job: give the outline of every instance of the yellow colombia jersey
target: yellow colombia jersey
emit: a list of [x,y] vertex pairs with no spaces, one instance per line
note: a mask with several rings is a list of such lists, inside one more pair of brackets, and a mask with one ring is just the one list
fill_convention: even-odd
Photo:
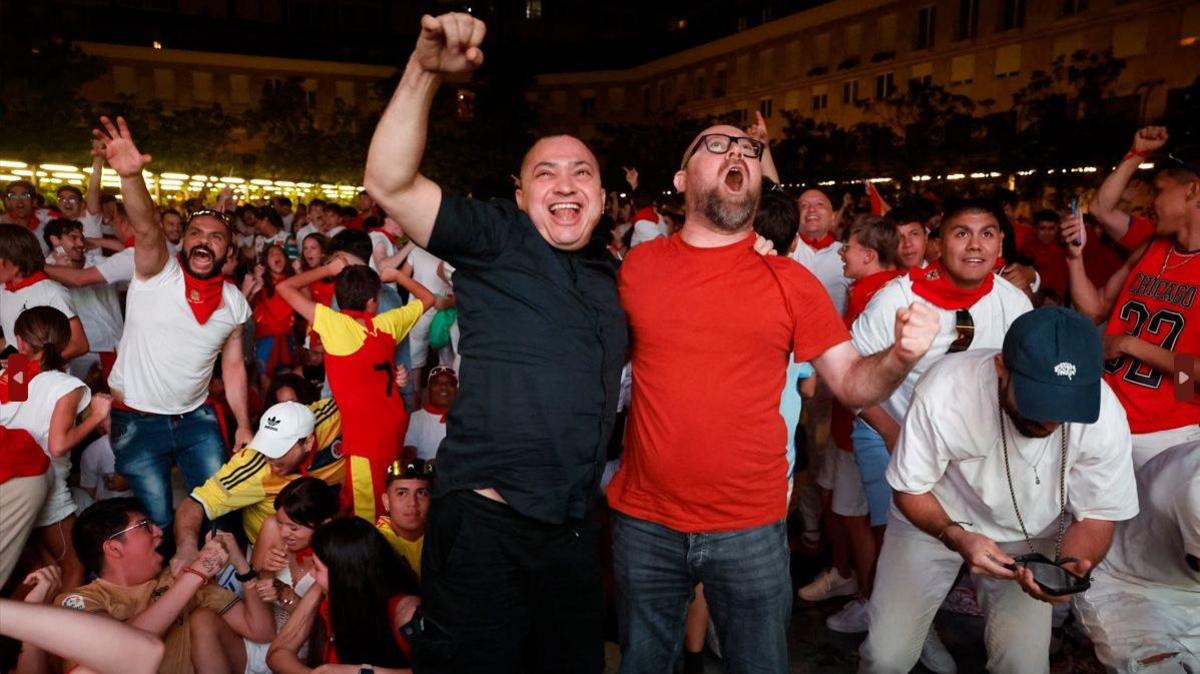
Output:
[[423,536],[415,541],[406,540],[395,533],[386,517],[380,516],[377,521],[376,527],[397,553],[407,561],[419,580],[420,574],[420,565],[423,546]]
[[[193,490],[190,497],[200,503],[211,520],[236,510],[242,510],[244,529],[250,541],[254,542],[265,519],[274,515],[274,499],[285,486],[302,475],[279,476],[271,470],[266,457],[249,446],[236,454],[202,485]],[[341,448],[342,440],[341,417],[334,399],[323,399],[309,406],[315,417],[314,429],[316,440],[312,462],[305,473],[331,484],[342,484],[345,471]]]

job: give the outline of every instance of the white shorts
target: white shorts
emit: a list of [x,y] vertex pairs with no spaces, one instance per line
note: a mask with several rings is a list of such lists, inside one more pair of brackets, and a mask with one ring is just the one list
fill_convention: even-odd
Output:
[[831,509],[835,514],[847,517],[865,517],[870,513],[858,466],[853,454],[839,449],[834,449],[827,456],[827,463],[836,466],[833,489]]
[[45,527],[59,522],[76,513],[77,507],[67,483],[67,478],[70,471],[69,458],[64,466],[62,461],[52,461],[49,472],[54,475],[54,481],[38,515],[35,527]]
[[[1138,584],[1110,573],[1103,565],[1093,575],[1092,586],[1085,592],[1075,598],[1074,607],[1082,625],[1095,645],[1098,658],[1111,670],[1122,672],[1145,671],[1182,671],[1181,663],[1188,663],[1196,671],[1200,671],[1200,590]],[[1180,654],[1150,667],[1139,663],[1143,659],[1172,652]]]
[[407,335],[409,346],[411,363],[414,370],[421,368],[426,365],[428,350],[428,335],[431,322],[437,311],[430,309],[423,314]]

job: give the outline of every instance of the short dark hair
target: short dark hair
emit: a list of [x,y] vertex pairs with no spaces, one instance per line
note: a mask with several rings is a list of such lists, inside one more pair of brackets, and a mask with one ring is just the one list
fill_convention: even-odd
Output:
[[969,214],[984,214],[991,215],[1002,228],[1007,219],[994,201],[977,198],[969,198],[951,201],[947,203],[941,223],[943,228],[958,216]]
[[754,231],[770,241],[778,255],[787,255],[799,227],[799,218],[798,207],[793,196],[780,189],[763,189],[753,225]]
[[346,219],[351,219],[355,218],[359,214],[356,208],[346,205],[348,206],[342,206],[340,210],[342,217]]
[[67,184],[63,184],[58,187],[55,192],[56,196],[60,194],[64,191],[68,191],[73,193],[82,200],[83,198],[83,194],[81,190],[76,186]]
[[293,204],[289,197],[283,196],[276,196],[272,198],[272,202],[276,204],[282,205],[291,208]]
[[880,265],[887,267],[894,267],[898,258],[899,235],[897,227],[894,223],[883,217],[866,214],[857,215],[846,233],[846,238],[854,236],[858,244],[872,250],[877,254]]
[[914,222],[922,225],[929,218],[917,208],[909,207],[898,207],[889,210],[884,217],[888,220],[896,227]]
[[274,500],[275,511],[281,511],[298,524],[313,529],[336,516],[340,507],[337,488],[330,486],[316,477],[306,476],[295,479],[283,488]]
[[20,186],[25,187],[31,195],[36,195],[37,191],[32,182],[22,179],[11,181],[5,185],[5,195],[15,187]]
[[319,399],[319,392],[313,384],[303,377],[297,374],[288,372],[276,376],[272,381],[266,396],[268,404],[273,404],[277,392],[284,387],[291,388],[297,397],[297,401],[305,405],[310,405]]
[[356,311],[363,311],[370,300],[377,297],[381,287],[381,282],[378,274],[366,265],[355,265],[344,268],[335,279],[335,295],[340,309]]
[[1032,217],[1032,223],[1035,225],[1040,222],[1047,221],[1057,223],[1061,220],[1060,216],[1058,212],[1050,209],[1043,209],[1035,212]]
[[76,229],[82,230],[82,223],[75,220],[64,218],[54,218],[47,222],[43,230],[43,239],[48,246],[52,246],[51,237],[60,238],[71,230]]
[[44,268],[45,257],[35,234],[27,228],[17,224],[0,224],[0,258],[8,261],[15,265],[24,277],[40,271]]
[[308,204],[308,208],[319,207],[325,208],[327,202],[325,200],[318,198],[313,198]]
[[173,208],[168,208],[161,211],[161,216],[174,215],[178,217],[182,220],[183,218],[182,214],[177,210]]
[[330,255],[340,252],[344,252],[354,256],[366,264],[371,260],[373,252],[373,245],[369,235],[361,230],[346,229],[336,234],[330,241],[327,252]]
[[77,555],[87,571],[98,574],[102,572],[104,559],[103,546],[110,538],[128,526],[131,514],[144,514],[144,510],[138,500],[133,497],[108,499],[95,502],[79,515],[72,530],[72,543]]

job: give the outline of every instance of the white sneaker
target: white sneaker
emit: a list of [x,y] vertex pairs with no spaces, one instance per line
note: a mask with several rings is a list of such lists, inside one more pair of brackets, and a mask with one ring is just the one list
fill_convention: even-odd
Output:
[[866,600],[855,598],[850,601],[838,612],[827,617],[825,626],[836,632],[849,634],[867,632],[869,627],[868,604]]
[[819,574],[813,581],[798,590],[798,597],[803,600],[811,602],[819,602],[833,597],[855,595],[858,591],[858,585],[853,574],[848,578],[842,578],[835,569],[831,568]]
[[957,674],[956,662],[941,641],[935,627],[931,625],[927,634],[920,657],[920,663],[935,674]]

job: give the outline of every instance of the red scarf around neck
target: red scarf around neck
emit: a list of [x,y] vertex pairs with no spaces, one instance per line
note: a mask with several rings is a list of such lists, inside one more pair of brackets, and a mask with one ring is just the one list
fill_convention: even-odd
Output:
[[816,250],[822,250],[832,245],[836,240],[834,236],[830,233],[825,234],[822,238],[816,239],[801,235],[801,240],[810,247]]
[[376,313],[363,310],[359,310],[339,309],[339,312],[354,319],[364,321],[369,329],[372,325],[372,320]]
[[439,408],[427,402],[423,407],[426,412],[438,418],[442,424],[446,423],[448,412],[448,408]]
[[134,246],[136,242],[136,236],[130,236],[123,241],[123,246],[126,248],[130,248]]
[[19,281],[15,280],[11,280],[6,283],[7,290],[11,292],[16,292],[20,290],[33,285],[49,278],[44,271],[38,271],[26,277]]
[[939,259],[924,268],[914,268],[909,273],[915,294],[942,309],[951,310],[968,309],[991,291],[994,283],[994,274],[987,274],[979,286],[973,289],[964,289],[956,286],[945,271]]
[[873,296],[890,281],[900,276],[903,272],[896,270],[885,270],[864,277],[853,282],[848,291],[846,309],[844,315],[845,325],[849,328],[866,307]]
[[221,304],[224,281],[223,275],[219,274],[210,278],[204,279],[195,276],[189,272],[183,254],[179,253],[178,260],[183,275],[185,288],[185,299],[195,318],[201,325],[205,324]]

